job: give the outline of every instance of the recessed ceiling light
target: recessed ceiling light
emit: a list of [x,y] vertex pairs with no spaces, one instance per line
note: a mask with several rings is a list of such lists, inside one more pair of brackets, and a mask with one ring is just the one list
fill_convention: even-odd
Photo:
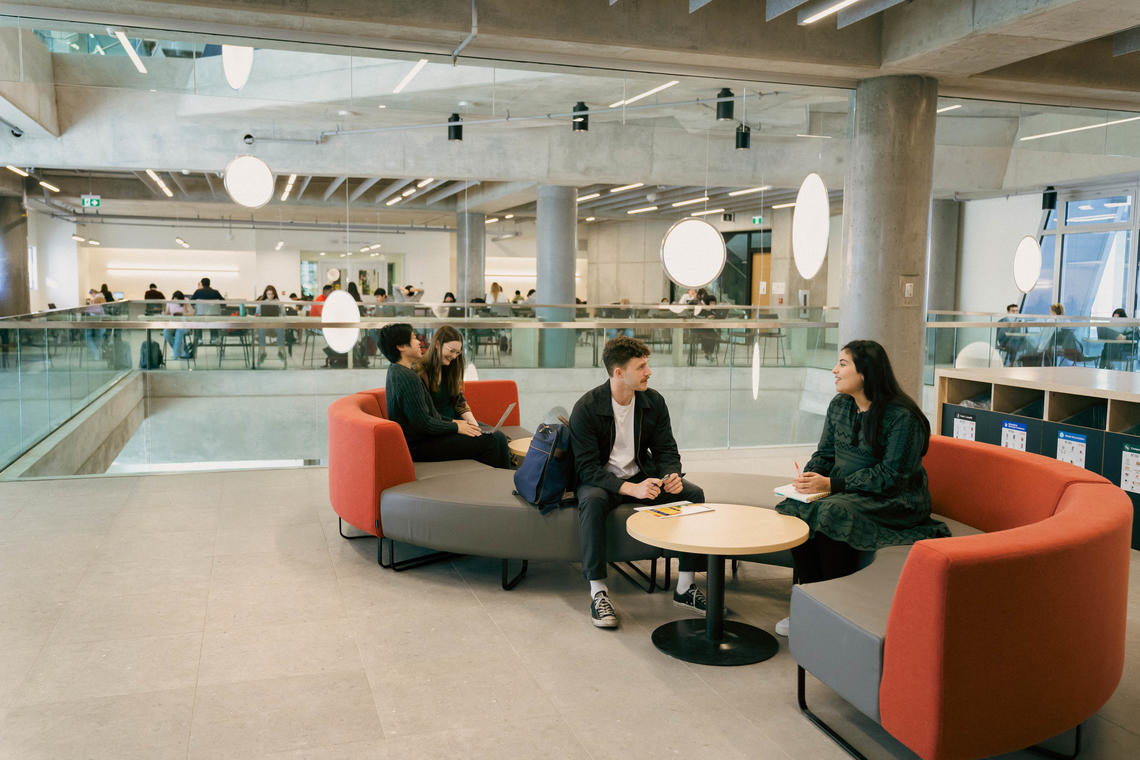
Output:
[[416,188],[408,188],[401,193],[402,197],[408,197],[416,192]]
[[327,253],[323,251],[318,254],[321,256],[325,256],[326,254]]
[[832,137],[828,135],[799,134],[795,135],[802,138],[823,139],[832,139]]
[[800,25],[808,25],[827,17],[854,4],[860,0],[838,0],[838,1],[799,22]]
[[12,165],[7,165],[6,168],[22,177],[28,177],[30,173],[23,171],[23,170]]
[[726,210],[723,208],[716,208],[718,209],[713,209],[697,212],[692,213],[691,216],[699,216],[710,215],[722,213]]
[[280,251],[282,248],[284,244],[284,240],[279,240],[276,245],[275,248],[276,251]]
[[600,197],[601,193],[599,192],[592,193],[577,197],[577,201],[579,203]]
[[635,183],[612,188],[609,191],[609,193],[616,193],[638,188],[643,187],[644,183],[638,182],[640,183]]
[[60,192],[60,188],[52,184],[45,181],[40,181],[39,184],[43,187],[53,192]]
[[487,224],[491,224],[496,223],[500,221],[498,217],[491,217],[493,218],[486,219],[485,222]]
[[337,111],[337,115],[342,116],[347,116],[351,115],[351,112],[347,110],[342,109]]
[[591,216],[585,218],[585,222],[591,222],[595,220],[597,218],[593,216]]
[[417,76],[427,63],[427,59],[419,59],[417,62],[408,73],[397,85],[393,90],[393,94],[398,94]]
[[167,186],[163,180],[151,169],[146,169],[145,173],[158,185],[160,189],[168,198],[173,197],[173,193]]
[[378,104],[377,107],[379,109],[386,109],[388,105],[384,104]]
[[86,242],[85,238],[77,234],[72,234],[72,239],[78,242]]
[[280,199],[283,203],[288,198],[294,186],[298,174],[291,174],[288,179]]
[[91,239],[87,241],[89,245],[94,246],[99,246],[102,244],[97,240]]
[[115,31],[113,36],[117,37],[126,53],[140,74],[147,74],[147,70],[140,58],[123,31]]
[[504,219],[513,219],[515,215],[513,214],[506,214],[504,217]]
[[962,108],[962,104],[955,104],[953,105],[947,106],[937,109],[936,113],[940,113],[939,114],[955,110]]
[[751,188],[733,191],[727,194],[730,196],[734,197],[765,191],[771,189],[771,185],[764,185]]
[[404,197],[398,196],[387,200],[385,206],[390,206],[394,205],[404,199],[402,198]]
[[675,202],[670,205],[673,207],[680,207],[699,203],[704,202],[709,200],[709,196],[702,196],[704,197],[695,198],[682,201]]
[[679,80],[673,80],[664,84],[627,99],[619,101],[610,105],[609,108],[615,108],[626,105],[629,105],[651,95],[655,94],[675,85],[679,84]]
[[431,183],[434,182],[434,178],[426,178],[417,183],[416,186],[418,188],[422,188]]
[[773,210],[778,209],[791,208],[795,206],[795,202],[787,202],[789,203],[778,204],[771,207]]
[[628,210],[626,213],[630,215],[643,213],[653,211],[658,209],[658,206],[655,205],[651,206],[644,207]]

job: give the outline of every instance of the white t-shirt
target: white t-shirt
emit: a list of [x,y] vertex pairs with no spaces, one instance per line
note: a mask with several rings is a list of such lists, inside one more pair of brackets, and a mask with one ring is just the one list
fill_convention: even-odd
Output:
[[620,405],[611,395],[611,402],[615,420],[615,436],[613,448],[606,466],[609,471],[619,478],[625,480],[638,473],[639,468],[636,462],[634,423],[634,410],[636,397],[626,405]]

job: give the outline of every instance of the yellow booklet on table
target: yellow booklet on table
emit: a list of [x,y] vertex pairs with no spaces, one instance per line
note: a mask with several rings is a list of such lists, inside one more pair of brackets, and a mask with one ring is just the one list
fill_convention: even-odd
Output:
[[707,506],[703,504],[696,504],[686,501],[680,501],[660,505],[636,507],[634,511],[647,512],[656,517],[663,518],[681,516],[705,512],[714,511],[712,507]]
[[821,492],[808,494],[797,491],[792,483],[791,483],[774,488],[774,492],[783,497],[806,503],[809,503],[830,495],[830,492]]

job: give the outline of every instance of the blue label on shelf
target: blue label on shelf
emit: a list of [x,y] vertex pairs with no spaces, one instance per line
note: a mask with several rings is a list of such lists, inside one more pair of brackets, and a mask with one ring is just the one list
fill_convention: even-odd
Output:
[[1003,421],[1002,423],[1003,429],[1006,429],[1014,431],[1027,432],[1028,428],[1026,424],[1013,421]]
[[1084,434],[1074,433],[1063,431],[1058,431],[1058,441],[1070,441],[1083,444],[1087,444],[1087,435]]

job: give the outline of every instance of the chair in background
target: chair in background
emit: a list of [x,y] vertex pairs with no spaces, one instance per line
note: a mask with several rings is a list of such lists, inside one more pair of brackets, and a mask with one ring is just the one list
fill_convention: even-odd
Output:
[[[757,338],[761,347],[761,365],[766,365],[766,358],[769,347],[774,341],[775,347],[775,359],[778,364],[787,365],[787,354],[785,342],[788,335],[779,327],[762,327],[757,330]],[[756,320],[777,320],[779,315],[770,313],[757,313]]]

